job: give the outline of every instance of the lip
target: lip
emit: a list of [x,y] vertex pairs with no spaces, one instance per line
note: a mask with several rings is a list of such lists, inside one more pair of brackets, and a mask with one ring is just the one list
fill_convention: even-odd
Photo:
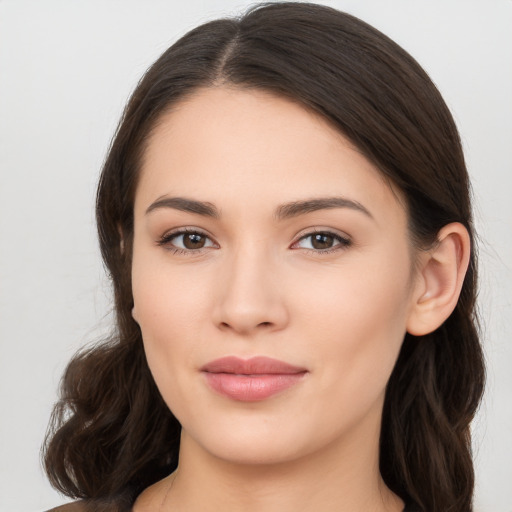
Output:
[[216,392],[235,400],[249,402],[263,400],[279,393],[297,384],[303,379],[307,372],[305,368],[295,366],[285,362],[262,356],[254,357],[246,360],[233,356],[228,356],[209,362],[200,369],[205,376],[207,384]]

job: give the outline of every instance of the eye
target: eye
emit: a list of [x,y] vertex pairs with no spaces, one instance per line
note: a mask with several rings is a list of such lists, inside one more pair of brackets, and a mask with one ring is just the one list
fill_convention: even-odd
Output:
[[351,241],[347,238],[335,233],[327,231],[315,231],[315,232],[304,235],[294,244],[293,249],[294,247],[305,249],[317,253],[328,253],[344,249],[351,245]]
[[197,230],[189,229],[182,229],[180,230],[164,234],[157,244],[164,247],[172,252],[181,254],[194,252],[198,252],[204,248],[217,247],[207,235]]

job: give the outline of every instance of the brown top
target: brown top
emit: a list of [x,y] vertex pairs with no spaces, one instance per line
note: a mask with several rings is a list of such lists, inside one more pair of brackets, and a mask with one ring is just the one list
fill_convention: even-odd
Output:
[[85,510],[83,502],[79,501],[75,502],[73,502],[59,506],[55,508],[53,508],[45,512],[82,512]]

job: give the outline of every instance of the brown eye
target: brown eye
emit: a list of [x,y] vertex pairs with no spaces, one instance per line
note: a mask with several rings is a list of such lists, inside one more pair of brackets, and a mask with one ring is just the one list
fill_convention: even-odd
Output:
[[341,250],[350,246],[351,242],[350,240],[332,232],[313,232],[302,237],[295,245],[300,248],[319,253],[326,253],[334,251]]
[[322,249],[327,249],[331,248],[335,240],[333,236],[328,234],[319,233],[319,234],[312,235],[312,241],[311,243],[313,248],[321,250]]
[[201,232],[193,230],[181,230],[183,231],[172,232],[165,235],[156,243],[173,252],[182,253],[191,253],[195,251],[199,251],[202,249],[213,248],[216,246],[209,237]]
[[188,233],[183,235],[183,244],[185,248],[190,249],[198,249],[204,247],[206,239],[205,236],[198,233]]

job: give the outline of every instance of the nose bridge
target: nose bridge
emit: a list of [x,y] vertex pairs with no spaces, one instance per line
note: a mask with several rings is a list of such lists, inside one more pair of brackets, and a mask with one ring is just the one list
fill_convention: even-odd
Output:
[[246,240],[239,242],[225,258],[223,271],[221,271],[218,301],[216,308],[215,320],[218,325],[225,328],[229,327],[240,333],[250,333],[253,329],[270,328],[282,328],[287,319],[286,308],[283,292],[279,288],[277,277],[279,273],[277,260],[271,248],[264,241]]

